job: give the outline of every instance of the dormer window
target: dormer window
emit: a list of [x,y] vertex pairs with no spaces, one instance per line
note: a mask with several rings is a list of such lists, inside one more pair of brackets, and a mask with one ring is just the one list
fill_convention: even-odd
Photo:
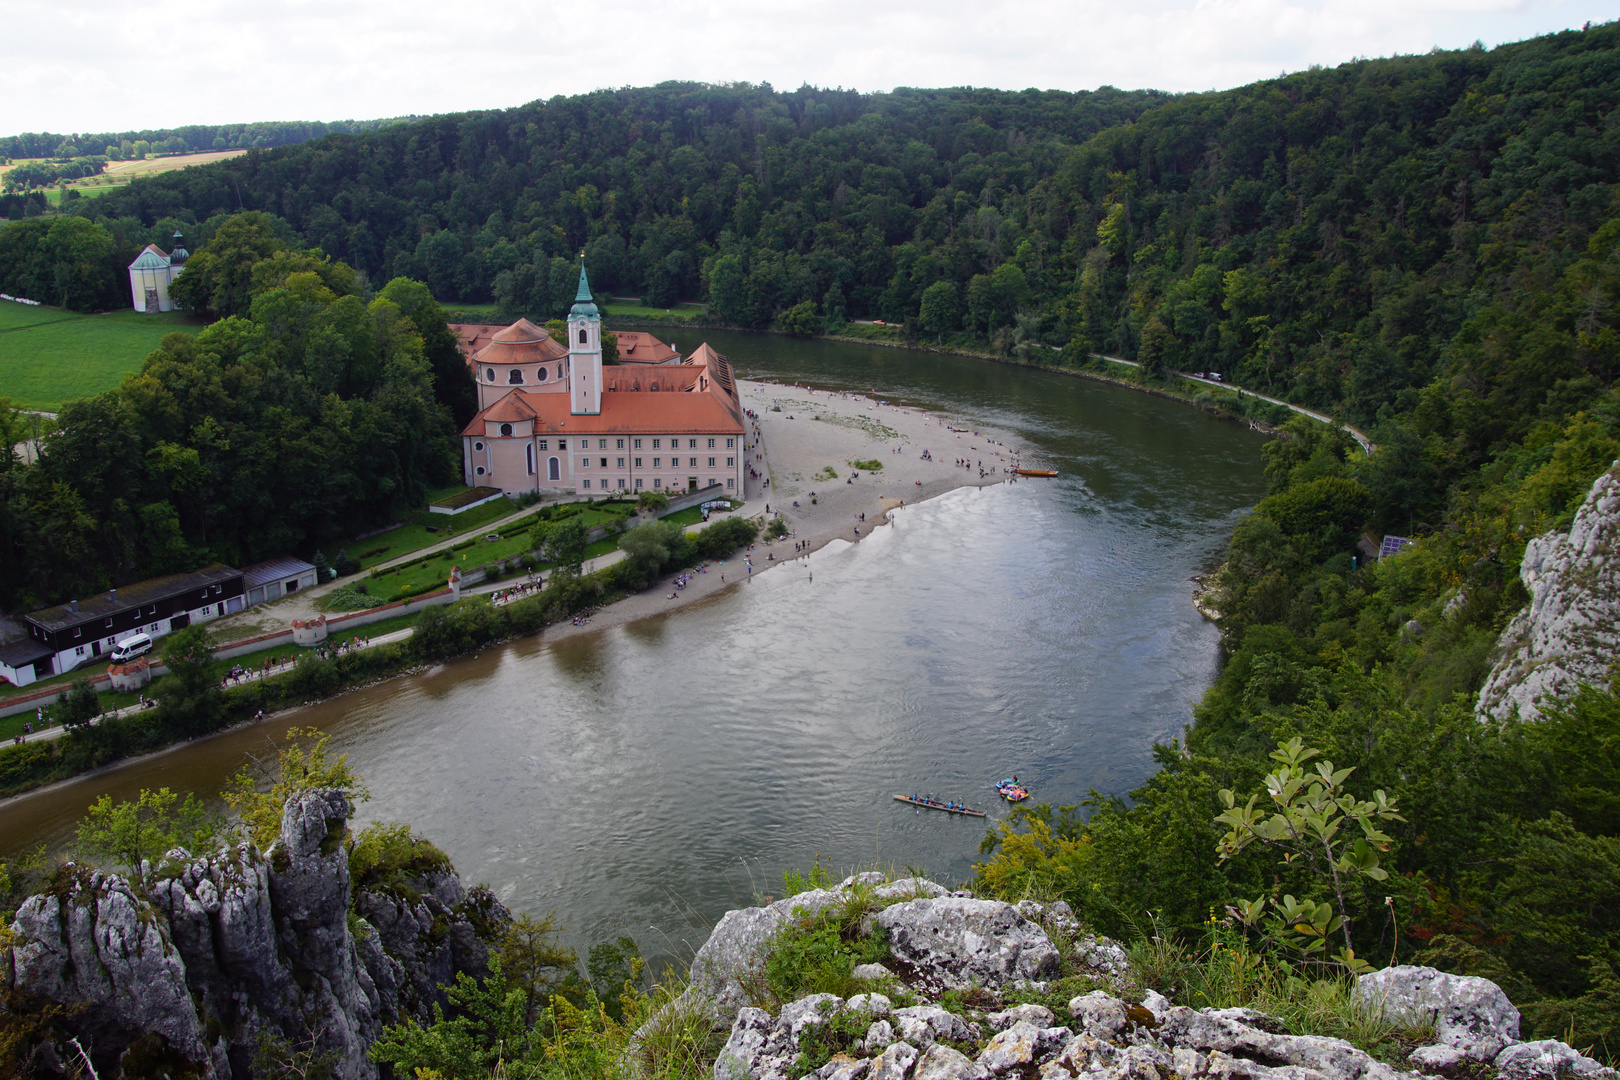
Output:
[[508,380],[509,384],[523,384],[524,381],[522,369],[515,368],[510,371]]

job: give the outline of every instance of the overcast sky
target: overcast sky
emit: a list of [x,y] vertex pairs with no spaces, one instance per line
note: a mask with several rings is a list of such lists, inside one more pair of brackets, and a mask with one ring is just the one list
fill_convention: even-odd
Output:
[[1490,46],[1620,16],[1620,0],[1067,0],[706,0],[560,4],[535,0],[146,0],[4,0],[0,14],[0,135],[23,131],[92,132],[245,121],[358,119],[514,106],[540,98],[671,79],[853,87],[864,91],[965,85],[1080,90],[1104,85],[1186,91],[1227,88],[1316,64],[1466,46],[1478,39]]

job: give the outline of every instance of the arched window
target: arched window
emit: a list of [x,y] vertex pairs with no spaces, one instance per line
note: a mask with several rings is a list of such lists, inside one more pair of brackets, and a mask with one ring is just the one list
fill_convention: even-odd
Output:
[[523,384],[524,381],[522,369],[515,368],[510,371],[508,380],[509,384]]
[[526,448],[526,457],[527,471],[529,475],[535,474],[535,450],[534,446],[531,442]]
[[554,456],[548,459],[548,479],[552,481],[560,481],[560,463],[558,458]]
[[583,345],[587,343],[587,331],[582,327],[579,331],[579,343]]
[[509,423],[504,423],[500,425],[500,434],[504,437],[508,437],[512,435],[513,431],[513,425]]
[[490,367],[486,369],[486,381],[493,383],[496,378],[494,367]]
[[565,370],[565,365],[562,363],[558,363],[556,377],[560,379],[564,378]]

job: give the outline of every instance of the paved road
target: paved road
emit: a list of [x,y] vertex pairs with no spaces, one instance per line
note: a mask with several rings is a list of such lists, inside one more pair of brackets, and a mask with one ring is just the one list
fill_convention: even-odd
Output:
[[[1201,378],[1185,372],[1171,372],[1176,376],[1194,382],[1214,387],[1237,390],[1241,394],[1248,394],[1261,400],[1285,407],[1297,413],[1331,425],[1335,425],[1350,434],[1369,455],[1378,448],[1364,432],[1350,425],[1338,421],[1324,414],[1275,398],[1245,389],[1235,384]],[[1140,363],[1101,354],[1090,354],[1097,358],[1133,367],[1140,367]]]

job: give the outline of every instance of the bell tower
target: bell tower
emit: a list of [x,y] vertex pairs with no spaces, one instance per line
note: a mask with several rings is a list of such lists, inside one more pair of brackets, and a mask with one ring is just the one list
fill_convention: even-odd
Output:
[[599,415],[601,411],[602,375],[601,317],[592,297],[585,270],[582,262],[576,299],[568,318],[569,354],[568,365],[570,384],[571,413],[575,415]]

